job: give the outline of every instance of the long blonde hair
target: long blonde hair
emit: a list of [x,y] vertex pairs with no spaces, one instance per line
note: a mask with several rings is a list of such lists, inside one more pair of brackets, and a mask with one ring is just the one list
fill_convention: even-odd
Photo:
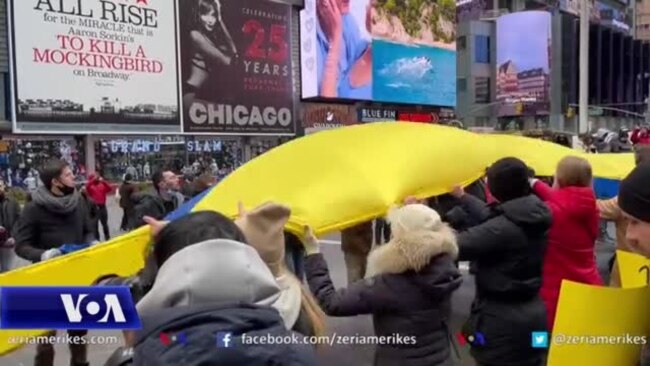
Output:
[[313,329],[314,336],[321,337],[326,334],[326,316],[316,300],[309,290],[305,288],[301,282],[294,274],[289,272],[287,275],[294,286],[299,286],[301,290],[301,311],[304,311]]

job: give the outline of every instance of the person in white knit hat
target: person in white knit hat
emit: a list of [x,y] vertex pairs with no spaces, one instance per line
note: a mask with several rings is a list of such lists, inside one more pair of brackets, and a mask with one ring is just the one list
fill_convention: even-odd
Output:
[[453,230],[443,222],[437,212],[422,204],[409,204],[400,208],[391,209],[387,216],[392,228],[392,238],[388,243],[372,251],[369,256],[366,278],[351,284],[346,288],[336,290],[330,278],[327,264],[319,249],[318,242],[310,229],[306,227],[306,273],[309,286],[325,312],[331,316],[352,316],[372,313],[376,335],[389,337],[398,334],[400,338],[376,347],[375,366],[392,365],[408,366],[423,365],[451,365],[448,322],[450,318],[452,293],[461,285],[462,278],[454,263],[458,250]]

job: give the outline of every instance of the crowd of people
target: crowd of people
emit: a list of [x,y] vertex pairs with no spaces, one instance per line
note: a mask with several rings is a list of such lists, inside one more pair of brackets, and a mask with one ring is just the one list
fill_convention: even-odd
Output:
[[[235,221],[217,212],[195,212],[171,222],[162,221],[191,196],[210,186],[209,178],[197,184],[196,191],[184,196],[176,173],[162,170],[152,174],[153,189],[140,193],[128,173],[118,191],[125,216],[121,226],[127,230],[144,225],[152,226],[152,250],[139,274],[126,278],[110,275],[97,279],[95,285],[126,285],[131,289],[143,327],[139,332],[124,331],[124,345],[111,356],[106,365],[161,365],[238,364],[317,365],[319,345],[248,345],[224,350],[214,346],[214,334],[229,332],[235,345],[241,335],[318,336],[327,334],[326,316],[341,317],[371,314],[376,335],[414,337],[414,344],[379,344],[376,349],[374,365],[453,365],[454,330],[450,329],[451,297],[464,281],[457,262],[468,261],[477,286],[469,317],[460,331],[468,338],[479,333],[487,342],[472,342],[471,354],[480,366],[503,365],[536,366],[545,364],[546,350],[531,347],[530,332],[547,330],[552,333],[562,279],[598,286],[603,286],[594,258],[600,217],[617,222],[618,248],[650,256],[650,148],[636,149],[637,167],[622,181],[618,198],[598,201],[592,187],[592,171],[588,160],[571,156],[560,161],[550,185],[518,158],[503,158],[487,168],[485,177],[463,189],[458,185],[448,194],[424,200],[409,197],[389,211],[378,233],[387,242],[373,247],[373,223],[364,223],[342,231],[342,247],[348,269],[348,286],[336,289],[317,239],[308,225],[300,236],[284,231],[292,210],[279,203],[268,203],[249,211],[242,206]],[[6,195],[4,186],[0,181],[0,260],[8,250],[31,262],[46,261],[83,247],[99,243],[99,218],[106,240],[111,236],[105,223],[106,198],[114,189],[97,173],[82,190],[77,187],[74,174],[65,160],[49,162],[39,175],[44,185],[33,192],[23,209]],[[39,344],[34,365],[53,366],[55,350],[51,344]],[[87,345],[70,345],[71,365],[89,365]],[[183,332],[188,342],[172,346],[160,342],[160,332]],[[620,283],[617,273],[612,274],[611,286]],[[86,335],[86,331],[70,331],[74,335]]]

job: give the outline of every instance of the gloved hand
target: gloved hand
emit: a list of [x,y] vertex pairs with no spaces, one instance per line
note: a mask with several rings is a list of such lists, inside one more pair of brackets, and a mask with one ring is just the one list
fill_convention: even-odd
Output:
[[63,254],[68,254],[80,251],[87,248],[91,245],[89,244],[64,244],[59,247],[59,251]]
[[46,261],[62,255],[63,254],[60,249],[55,248],[47,250],[41,254],[41,261]]
[[529,178],[529,183],[531,188],[533,188],[535,185],[539,180],[540,179],[534,178]]
[[303,244],[305,249],[306,255],[311,255],[315,254],[320,253],[320,246],[319,242],[310,226],[305,226],[304,231]]

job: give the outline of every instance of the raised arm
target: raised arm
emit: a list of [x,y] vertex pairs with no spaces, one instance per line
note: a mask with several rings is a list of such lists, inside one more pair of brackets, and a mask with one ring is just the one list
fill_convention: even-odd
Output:
[[[328,267],[322,254],[318,253],[307,256],[305,264],[305,270],[307,279],[310,289],[319,302],[325,313],[331,316],[352,316],[364,314],[370,314],[379,310],[387,304],[377,297],[383,292],[379,290],[382,282],[375,279],[363,280],[354,283],[345,288],[336,289],[330,277]],[[388,293],[388,289],[383,290]]]
[[532,188],[535,194],[541,199],[546,202],[552,200],[554,193],[553,189],[545,183],[542,181],[538,180],[534,180],[532,183]]
[[457,235],[457,242],[459,249],[458,261],[474,261],[486,256],[492,255],[505,249],[503,246],[505,242],[504,238],[507,228],[501,223],[499,217],[488,221],[478,226],[469,229]]

